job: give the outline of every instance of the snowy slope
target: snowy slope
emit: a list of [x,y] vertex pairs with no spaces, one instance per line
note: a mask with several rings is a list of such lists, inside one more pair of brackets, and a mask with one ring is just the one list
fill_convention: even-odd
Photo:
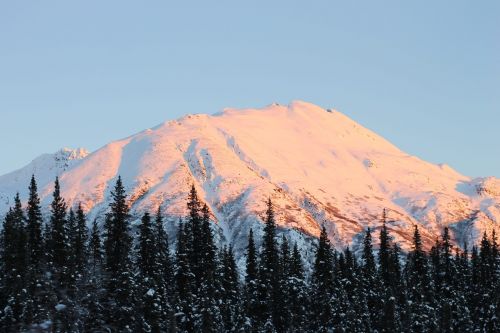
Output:
[[403,152],[381,137],[336,111],[323,109],[308,103],[297,101],[288,106],[274,105],[261,109],[227,110],[212,116],[203,114],[189,115],[177,120],[167,122],[124,139],[113,142],[90,154],[82,150],[64,150],[53,155],[42,155],[25,168],[0,177],[0,215],[6,212],[16,191],[20,190],[25,199],[30,175],[34,172],[38,180],[43,203],[49,204],[54,176],[60,175],[63,193],[71,205],[80,202],[93,218],[106,211],[112,186],[118,175],[122,176],[130,197],[130,204],[135,219],[145,210],[155,211],[159,205],[170,218],[167,223],[170,231],[174,231],[177,219],[186,213],[186,199],[190,184],[194,183],[204,201],[210,206],[220,240],[234,243],[238,252],[246,245],[246,237],[250,226],[261,230],[260,218],[265,210],[265,200],[271,196],[277,207],[279,224],[300,244],[319,234],[320,225],[324,223],[334,244],[338,247],[357,243],[366,226],[379,227],[383,207],[388,209],[390,231],[404,248],[408,248],[414,224],[420,224],[426,244],[431,244],[445,225],[450,226],[458,243],[475,242],[483,231],[490,231],[500,223],[500,180],[494,178],[470,179],[447,166],[431,164]]

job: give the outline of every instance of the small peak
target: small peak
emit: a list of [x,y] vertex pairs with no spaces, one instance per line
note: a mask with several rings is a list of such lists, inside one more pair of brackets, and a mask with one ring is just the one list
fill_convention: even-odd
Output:
[[82,159],[86,157],[90,154],[88,150],[84,148],[78,148],[74,149],[66,147],[64,147],[58,151],[54,154],[56,158],[56,159],[77,160],[78,160]]
[[315,104],[308,102],[300,100],[293,100],[288,106],[289,110],[302,112],[307,113],[321,113],[323,114],[327,112],[331,113],[335,111],[332,109],[325,109]]

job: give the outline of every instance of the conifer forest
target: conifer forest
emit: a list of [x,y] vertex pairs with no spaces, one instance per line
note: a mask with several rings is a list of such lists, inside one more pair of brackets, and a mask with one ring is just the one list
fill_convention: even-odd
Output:
[[278,237],[272,200],[268,199],[262,239],[256,239],[250,229],[243,267],[238,267],[231,245],[218,246],[212,233],[209,208],[200,201],[193,185],[188,198],[188,215],[180,220],[175,243],[169,244],[161,211],[145,213],[136,229],[131,227],[127,196],[120,177],[116,182],[107,214],[89,222],[81,205],[69,208],[61,194],[59,180],[55,181],[49,217],[44,218],[34,176],[29,186],[29,200],[23,205],[18,195],[3,221],[0,242],[0,332],[287,332],[500,332],[500,249],[496,233],[484,234],[479,245],[465,244],[459,248],[452,245],[450,232],[446,227],[429,252],[425,250],[418,227],[414,228],[412,249],[407,253],[401,250],[387,230],[385,212],[381,212],[380,231],[365,230],[362,250],[358,256],[348,247],[339,251],[331,246],[324,226],[318,241],[314,242],[315,260],[307,265],[299,247],[285,237]]

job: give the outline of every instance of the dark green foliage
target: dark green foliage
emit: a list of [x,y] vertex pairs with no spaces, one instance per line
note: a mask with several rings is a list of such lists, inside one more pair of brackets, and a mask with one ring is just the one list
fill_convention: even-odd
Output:
[[246,251],[246,265],[245,274],[244,297],[244,307],[246,316],[245,321],[245,329],[248,331],[256,331],[259,320],[259,314],[258,283],[258,271],[257,252],[254,240],[253,231],[251,228],[248,237],[248,243]]
[[219,275],[221,291],[220,292],[220,309],[223,326],[223,330],[226,332],[236,331],[236,325],[238,322],[239,310],[239,287],[238,274],[234,257],[233,251],[231,247],[224,247],[221,252],[220,257],[220,271]]
[[333,254],[329,239],[324,225],[323,225],[320,236],[313,269],[311,288],[312,316],[311,321],[312,329],[320,332],[327,331],[327,328],[333,326],[334,318],[332,303],[334,285],[333,274]]
[[175,292],[176,315],[177,327],[183,331],[193,331],[195,326],[194,319],[194,301],[195,297],[193,293],[195,286],[189,260],[188,235],[185,224],[180,221],[177,236],[177,243],[175,255],[175,283],[176,287]]
[[279,269],[278,262],[279,258],[278,251],[278,247],[276,239],[276,228],[274,212],[274,207],[270,198],[267,203],[264,231],[264,235],[262,245],[262,250],[260,254],[258,286],[259,312],[259,324],[264,324],[269,321],[268,326],[274,327],[279,323],[279,319],[276,315],[278,310],[276,301],[279,296]]
[[[112,193],[113,200],[103,222],[103,243],[98,218],[94,218],[89,235],[82,206],[68,212],[56,178],[49,219],[44,225],[34,176],[30,185],[30,193],[25,213],[18,195],[14,198],[14,204],[4,218],[0,238],[0,332],[38,331],[65,332],[412,332],[498,332],[500,313],[500,251],[495,231],[484,234],[478,247],[473,246],[470,256],[466,243],[462,250],[453,247],[453,234],[447,227],[429,252],[425,251],[420,231],[415,226],[412,251],[407,254],[405,269],[400,266],[404,255],[390,236],[387,225],[392,226],[393,221],[387,221],[385,209],[379,234],[379,244],[372,244],[372,229],[365,230],[362,245],[336,252],[332,249],[326,228],[322,227],[310,273],[296,243],[292,248],[284,234],[278,239],[273,203],[268,200],[261,249],[257,250],[253,230],[249,232],[246,253],[245,272],[239,272],[232,246],[215,247],[209,206],[202,202],[193,185],[188,198],[189,213],[185,221],[179,223],[175,256],[171,256],[163,218],[159,207],[154,220],[146,211],[136,229],[132,230],[125,190],[119,177]],[[244,273],[244,284],[240,280],[240,273]]]
[[87,261],[88,253],[87,249],[88,235],[87,220],[81,204],[79,204],[76,213],[76,219],[75,230],[72,232],[70,232],[71,238],[71,250],[75,259],[74,265],[75,265],[77,275],[82,275],[85,269]]
[[424,252],[420,233],[417,226],[415,226],[413,240],[413,251],[409,253],[407,262],[406,271],[408,291],[408,324],[411,329],[416,332],[422,332],[428,329],[434,330],[436,321],[434,317],[436,312],[433,302],[433,285],[430,278],[427,254]]
[[284,275],[284,286],[287,297],[288,323],[288,330],[292,332],[301,332],[306,330],[309,318],[307,316],[307,311],[309,307],[308,292],[302,260],[297,244],[294,245],[291,255],[288,271]]
[[138,275],[137,290],[140,303],[138,307],[140,312],[137,316],[139,329],[144,332],[160,332],[160,322],[162,313],[160,305],[162,301],[162,295],[159,291],[157,271],[158,267],[157,257],[156,238],[150,216],[147,212],[143,215],[139,228],[139,232],[137,248],[137,261]]
[[23,311],[26,294],[23,290],[25,288],[26,268],[26,239],[25,220],[18,193],[15,198],[14,208],[9,210],[4,220],[1,234],[0,261],[0,273],[2,276],[0,284],[0,305],[3,305],[3,316],[0,316],[0,322],[3,328],[7,331],[15,331],[20,329],[20,324],[23,318]]
[[171,261],[168,239],[167,233],[165,231],[160,206],[158,208],[155,220],[155,238],[154,247],[155,251],[154,266],[154,276],[158,300],[157,306],[159,307],[159,328],[164,331],[169,327],[173,310],[172,305],[173,297],[173,269]]
[[134,309],[135,303],[134,293],[135,285],[131,256],[132,239],[129,233],[129,217],[125,191],[120,177],[118,177],[114,190],[111,194],[113,199],[110,205],[110,212],[107,214],[105,224],[105,239],[104,243],[105,253],[105,273],[104,273],[106,292],[105,299],[105,310],[106,322],[110,328],[123,332],[132,332],[138,322]]
[[[23,313],[24,326],[28,327],[41,324],[49,320],[50,315],[49,310],[50,305],[49,296],[50,283],[46,279],[44,272],[46,265],[46,259],[43,252],[45,243],[42,237],[42,227],[43,223],[41,211],[40,200],[37,191],[37,184],[34,176],[32,176],[29,188],[29,196],[27,206],[27,224],[26,265],[26,294],[25,307]],[[46,237],[50,237],[49,232]]]
[[[50,230],[50,239],[48,242],[49,245],[47,249],[48,251],[49,265],[51,265],[55,274],[55,278],[60,280],[61,285],[66,286],[68,270],[66,265],[67,261],[67,256],[69,253],[69,244],[67,234],[66,220],[67,206],[64,200],[61,196],[59,182],[58,178],[56,178],[54,187],[53,198],[51,205],[51,214],[49,232]],[[61,286],[55,286],[58,288]]]

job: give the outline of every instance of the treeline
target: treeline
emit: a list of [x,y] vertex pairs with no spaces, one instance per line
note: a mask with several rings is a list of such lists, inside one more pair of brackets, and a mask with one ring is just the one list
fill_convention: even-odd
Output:
[[424,251],[419,231],[415,225],[412,250],[405,256],[388,233],[384,212],[377,241],[379,250],[374,254],[371,229],[365,231],[362,255],[357,258],[349,248],[339,252],[331,247],[324,226],[320,236],[311,272],[306,273],[298,246],[277,235],[272,201],[268,200],[263,237],[257,249],[251,229],[248,238],[245,267],[237,268],[232,247],[216,247],[211,229],[209,208],[201,203],[193,185],[188,198],[189,215],[179,223],[175,249],[170,249],[160,209],[153,216],[145,212],[134,236],[131,229],[125,190],[119,177],[112,193],[112,200],[101,230],[95,220],[87,230],[87,219],[81,207],[68,208],[60,193],[59,180],[55,181],[50,220],[43,221],[36,183],[32,177],[27,206],[23,208],[18,195],[4,220],[0,243],[0,327],[3,332],[303,332],[500,332],[500,263],[499,248],[495,234],[484,235],[479,248],[473,246],[470,253],[453,248],[447,227],[430,252]]

